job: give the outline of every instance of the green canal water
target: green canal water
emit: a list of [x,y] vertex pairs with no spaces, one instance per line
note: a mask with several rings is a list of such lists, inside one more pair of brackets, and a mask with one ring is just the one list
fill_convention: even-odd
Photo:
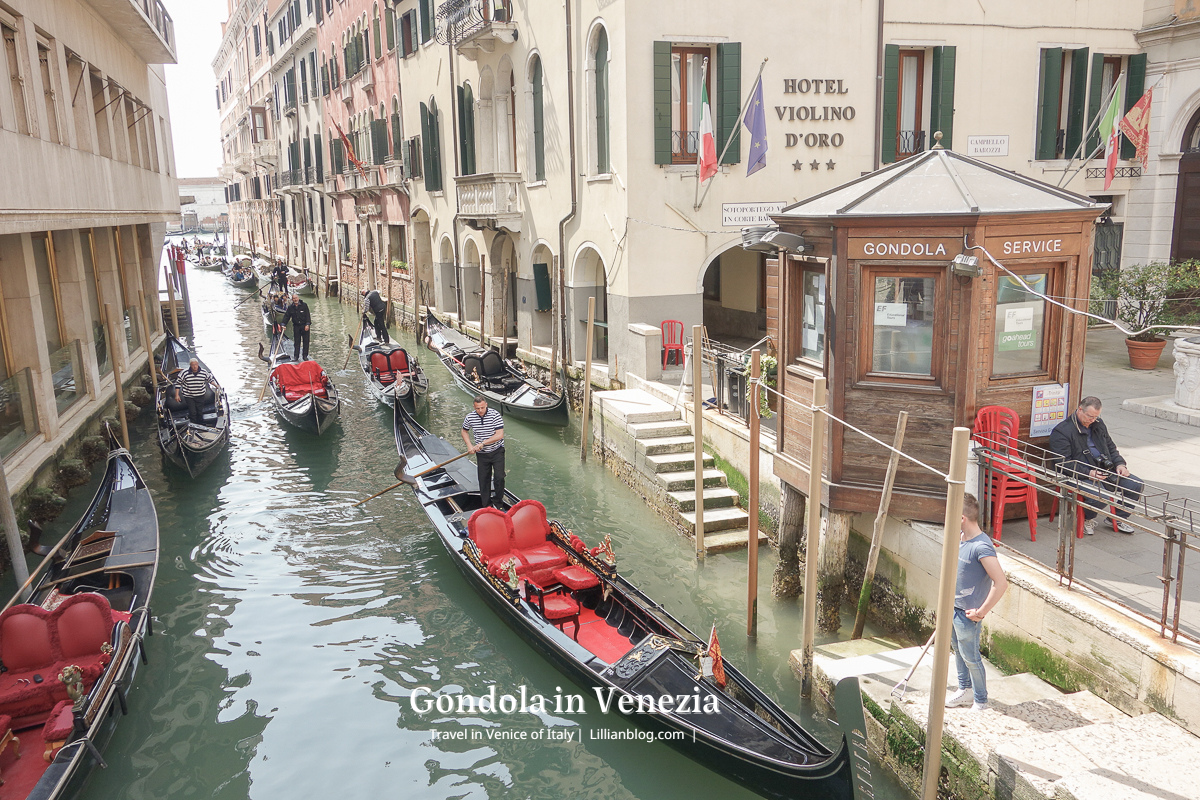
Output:
[[[229,451],[196,481],[163,463],[153,438],[152,414],[144,412],[131,431],[135,460],[154,494],[161,528],[161,561],[153,597],[154,635],[147,640],[148,660],[129,693],[130,708],[84,793],[85,798],[614,798],[751,798],[756,796],[659,742],[603,740],[604,732],[634,730],[617,713],[602,714],[589,691],[586,715],[539,713],[481,716],[415,712],[409,704],[414,688],[482,696],[494,685],[498,694],[585,694],[504,625],[456,571],[408,489],[399,489],[356,509],[352,503],[392,483],[397,460],[389,414],[369,397],[354,358],[345,370],[347,333],[357,333],[356,308],[333,299],[309,300],[315,318],[311,352],[341,387],[341,421],[321,439],[287,428],[259,398],[265,367],[255,356],[264,333],[257,301],[233,307],[244,295],[216,273],[192,270],[189,275],[198,351],[230,392],[234,420]],[[841,736],[800,695],[786,656],[800,641],[800,606],[769,599],[773,552],[762,552],[759,637],[752,647],[745,636],[746,553],[720,554],[697,564],[690,544],[600,464],[580,464],[578,422],[561,431],[508,420],[508,486],[520,496],[540,498],[552,514],[593,544],[611,533],[620,569],[691,628],[705,634],[715,622],[725,655],[831,747]],[[470,404],[432,354],[416,349],[431,379],[431,410],[423,423],[454,442]],[[92,487],[78,489],[44,539],[54,542],[86,506]],[[905,791],[876,771],[876,798],[905,798]],[[484,739],[436,739],[461,731],[483,733]],[[489,732],[526,736],[526,740],[487,738]]]

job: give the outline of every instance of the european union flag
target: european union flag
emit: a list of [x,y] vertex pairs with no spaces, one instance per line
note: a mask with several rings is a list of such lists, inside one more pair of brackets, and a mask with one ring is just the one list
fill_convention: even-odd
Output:
[[761,75],[753,88],[751,99],[742,122],[750,133],[750,141],[748,158],[747,177],[766,166],[767,143],[765,113]]

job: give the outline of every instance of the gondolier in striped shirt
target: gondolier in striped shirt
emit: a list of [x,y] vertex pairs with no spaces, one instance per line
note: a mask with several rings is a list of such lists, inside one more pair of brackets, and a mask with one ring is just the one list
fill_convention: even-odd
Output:
[[[489,409],[486,398],[479,396],[473,402],[474,409],[466,415],[462,429],[462,436],[469,452],[477,455],[477,462],[481,507],[492,505],[499,507],[503,505],[505,473],[504,461],[505,457],[503,420],[498,411]],[[468,435],[469,431],[474,437],[474,445]]]
[[185,402],[188,408],[189,420],[194,423],[202,423],[202,413],[203,399],[209,388],[209,375],[200,365],[197,358],[191,358],[188,369],[179,374],[175,381],[175,396],[176,402]]

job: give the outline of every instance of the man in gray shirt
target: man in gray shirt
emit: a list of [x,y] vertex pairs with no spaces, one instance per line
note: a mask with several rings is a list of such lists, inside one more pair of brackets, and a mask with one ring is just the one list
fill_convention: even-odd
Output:
[[952,635],[952,644],[958,672],[958,690],[947,695],[945,706],[950,708],[970,705],[975,710],[985,710],[988,701],[984,666],[980,651],[980,638],[983,619],[999,601],[1007,589],[1008,583],[990,537],[979,528],[979,501],[968,492],[964,497]]

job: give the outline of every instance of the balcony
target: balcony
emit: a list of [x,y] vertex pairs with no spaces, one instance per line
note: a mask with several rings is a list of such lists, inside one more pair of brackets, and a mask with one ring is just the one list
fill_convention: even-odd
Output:
[[373,92],[375,84],[374,75],[374,69],[372,65],[368,64],[363,69],[357,77],[357,84],[360,89],[364,91],[369,91]]
[[402,163],[394,161],[385,168],[386,174],[386,180],[389,185],[401,185],[406,178],[405,171]]
[[491,53],[499,46],[512,44],[517,38],[517,26],[513,19],[514,6],[511,0],[448,0],[438,8],[436,16],[436,34],[438,42],[453,44],[464,57],[474,61],[480,52]]
[[455,177],[460,214],[471,224],[481,227],[499,227],[515,233],[520,232],[523,213],[520,190],[523,180],[521,173],[490,173]]
[[271,166],[277,165],[279,154],[279,147],[278,142],[274,139],[268,139],[254,144],[252,151],[254,159]]
[[291,170],[286,170],[279,173],[278,181],[278,185],[282,191],[290,187],[297,187],[302,184],[304,177],[304,173],[302,169],[295,169]]
[[234,153],[232,164],[235,171],[245,174],[248,174],[253,171],[253,161],[251,155],[245,152]]
[[231,163],[224,163],[219,169],[219,176],[222,180],[229,181],[234,181],[236,178],[236,171]]
[[295,97],[293,97],[285,101],[283,111],[285,116],[295,117],[297,113],[297,101]]
[[177,64],[175,34],[172,20],[161,0],[84,0],[97,11],[99,16],[148,64]]

